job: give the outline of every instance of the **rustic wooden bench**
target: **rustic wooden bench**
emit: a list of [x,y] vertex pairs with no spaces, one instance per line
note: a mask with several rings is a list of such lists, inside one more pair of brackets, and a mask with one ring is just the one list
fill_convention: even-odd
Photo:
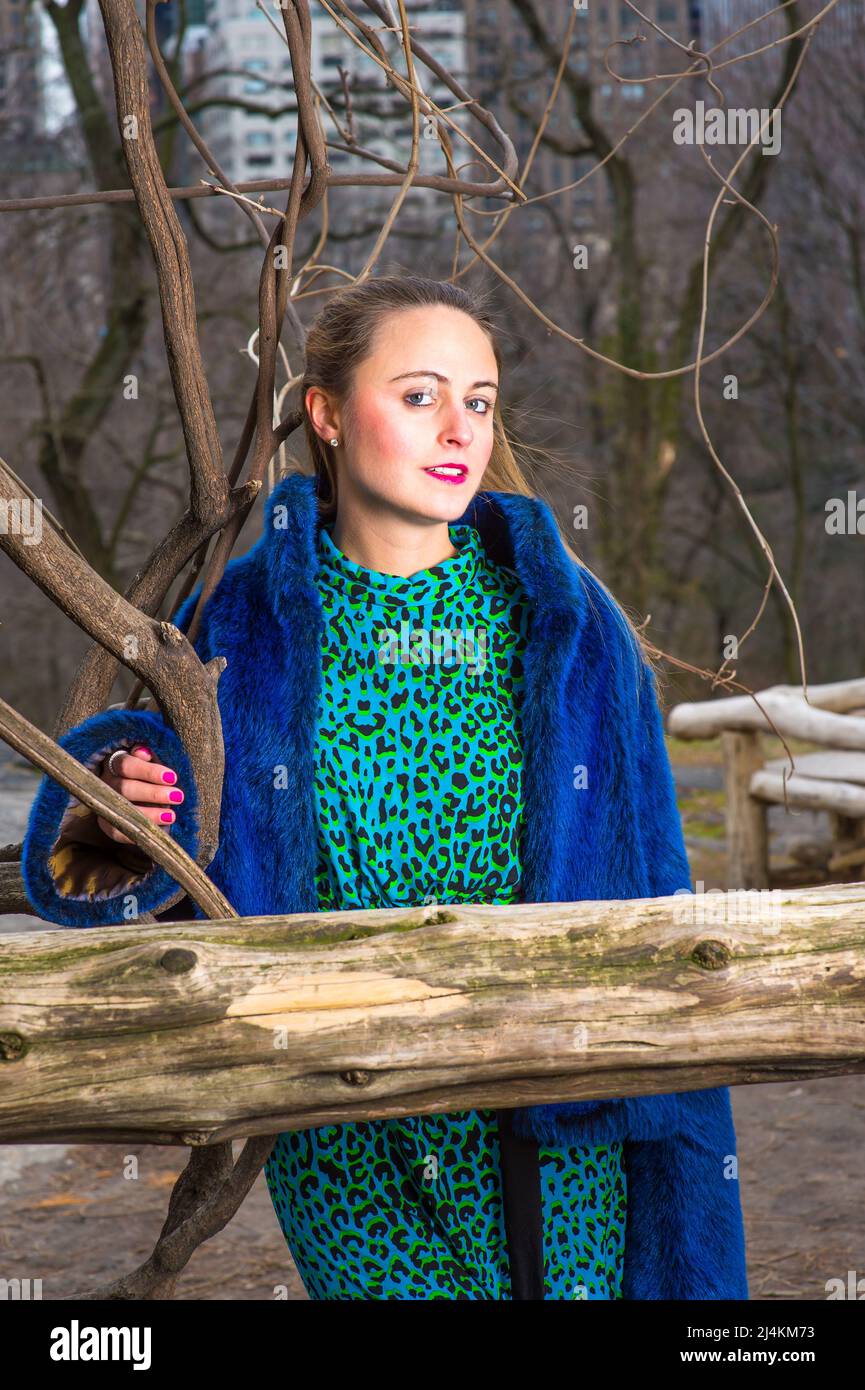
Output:
[[[767,823],[767,805],[785,803],[785,774],[788,806],[829,812],[834,846],[822,865],[827,872],[846,875],[865,866],[865,679],[809,686],[807,702],[801,686],[776,685],[755,693],[760,706],[748,695],[677,704],[668,712],[667,727],[669,734],[684,739],[720,737],[724,763],[725,809],[729,869],[728,888],[766,888],[770,886]],[[793,755],[793,772],[788,757],[765,760],[760,734],[773,732],[764,710],[783,736],[825,745],[823,751]]]

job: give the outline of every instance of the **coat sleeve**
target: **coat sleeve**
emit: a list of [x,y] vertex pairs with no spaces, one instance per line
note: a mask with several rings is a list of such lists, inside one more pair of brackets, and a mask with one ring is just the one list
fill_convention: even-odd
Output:
[[[96,822],[96,814],[47,774],[40,783],[30,813],[22,849],[21,869],[27,898],[39,918],[70,928],[116,924],[154,911],[177,891],[176,881],[137,846],[118,844],[103,833]],[[106,755],[117,748],[144,744],[152,750],[155,760],[174,769],[185,797],[168,832],[194,860],[198,850],[198,798],[189,758],[180,738],[151,701],[153,707],[137,710],[107,709],[81,722],[59,739],[57,744],[98,776]],[[171,619],[182,631],[188,626],[202,588],[196,588]],[[207,607],[193,648],[202,661],[211,658]]]
[[660,897],[691,889],[691,877],[672,769],[664,737],[663,720],[658,700],[656,678],[649,665],[643,665],[637,707],[636,753],[634,775],[636,783],[635,796],[641,843],[647,881],[647,897]]
[[678,1119],[676,1131],[665,1138],[641,1140],[627,1139],[624,1144],[627,1195],[623,1290],[625,1300],[745,1300],[749,1298],[735,1136],[729,1087],[678,1093]]

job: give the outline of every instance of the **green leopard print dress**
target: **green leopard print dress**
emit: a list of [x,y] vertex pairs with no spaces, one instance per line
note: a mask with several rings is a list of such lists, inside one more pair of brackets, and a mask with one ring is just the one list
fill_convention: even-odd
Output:
[[[522,658],[531,623],[530,602],[516,573],[489,560],[476,528],[451,524],[448,531],[457,555],[407,579],[365,569],[341,553],[325,526],[319,530],[317,580],[323,607],[322,687],[317,720],[315,786],[319,852],[316,883],[320,910],[445,903],[520,902],[521,756],[519,713],[523,689]],[[280,1134],[265,1167],[266,1181],[284,1236],[311,1299],[511,1299],[495,1110],[479,1110],[333,1125]],[[621,1298],[627,1187],[621,1142],[600,1146],[540,1149],[545,1299]]]

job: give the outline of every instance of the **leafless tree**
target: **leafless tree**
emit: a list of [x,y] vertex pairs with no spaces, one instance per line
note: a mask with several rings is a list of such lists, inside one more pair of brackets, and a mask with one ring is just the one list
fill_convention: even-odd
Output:
[[[36,547],[8,528],[0,542],[14,562],[92,641],[62,704],[54,738],[105,707],[121,664],[138,679],[128,705],[147,687],[187,748],[200,798],[200,851],[197,865],[143,816],[9,706],[0,701],[0,736],[146,850],[180,885],[169,907],[186,891],[212,917],[234,912],[204,873],[218,846],[223,762],[216,689],[224,658],[202,665],[192,648],[200,618],[280,451],[302,423],[297,407],[274,416],[274,401],[282,401],[282,336],[303,347],[299,301],[328,275],[336,285],[372,275],[413,188],[429,188],[453,207],[454,278],[484,265],[546,328],[596,364],[598,418],[611,433],[612,490],[618,523],[605,540],[611,581],[641,605],[676,445],[683,390],[693,380],[697,422],[710,456],[751,528],[768,577],[756,625],[774,583],[788,601],[805,665],[795,612],[769,547],[707,432],[701,406],[700,373],[758,322],[777,286],[776,232],[757,206],[770,173],[767,163],[747,147],[725,173],[703,152],[715,189],[701,249],[690,266],[661,370],[643,303],[643,253],[635,194],[634,147],[641,120],[615,142],[591,112],[591,90],[569,59],[574,17],[555,40],[533,0],[512,0],[535,47],[551,69],[549,100],[538,116],[537,142],[554,138],[547,129],[558,92],[567,92],[594,177],[606,179],[612,204],[610,258],[615,270],[616,313],[606,352],[597,350],[552,319],[496,260],[495,241],[511,217],[521,217],[529,200],[513,141],[495,116],[438,63],[411,27],[405,0],[322,1],[332,18],[385,74],[393,97],[405,106],[410,149],[401,165],[360,145],[350,115],[325,106],[312,81],[309,0],[286,0],[275,12],[290,58],[298,127],[294,161],[288,177],[268,181],[258,201],[230,182],[196,128],[155,39],[155,0],[147,0],[144,31],[133,0],[99,0],[114,90],[116,135],[91,77],[78,28],[83,0],[47,1],[78,104],[94,189],[83,195],[49,195],[0,203],[7,213],[103,204],[107,208],[105,334],[71,394],[57,407],[46,390],[38,466],[57,504]],[[115,557],[81,477],[84,450],[106,414],[110,391],[135,358],[145,334],[148,254],[155,271],[169,372],[188,464],[188,499],[182,515],[158,540],[122,596],[115,590]],[[230,200],[263,249],[259,278],[255,379],[231,455],[226,462],[202,354],[188,246],[175,205],[201,198]],[[194,1151],[174,1191],[156,1250],[141,1269],[91,1296],[122,1298],[166,1298],[195,1247],[231,1219],[274,1142],[266,1136],[250,1139],[236,1163],[227,1144]],[[762,299],[742,324],[710,352],[705,350],[710,271],[731,248],[749,218],[760,224],[771,254]],[[296,246],[305,222],[324,207],[329,187],[392,188],[392,201],[357,274],[347,277],[321,234],[299,263]],[[785,32],[765,45],[782,55],[771,104],[780,108],[791,98],[814,31],[835,0],[804,20],[798,0],[785,0]],[[179,123],[214,173],[209,185],[169,188],[163,171]],[[660,90],[704,78],[717,82],[725,65],[746,62],[749,52],[725,61],[669,40],[669,50],[686,66],[657,76]],[[173,584],[180,579],[183,599],[201,578],[202,594],[186,634],[157,616]],[[433,122],[442,152],[442,172],[420,172],[418,154],[422,118]],[[0,504],[11,515],[31,494],[11,466],[0,461]],[[176,121],[152,128],[148,51]],[[365,169],[339,174],[328,163],[327,123]],[[7,853],[2,910],[21,900],[14,853]],[[447,88],[453,101],[445,110],[426,91],[430,74]],[[726,688],[748,689],[722,668],[700,674]],[[474,206],[494,212],[489,233],[477,231]],[[696,668],[654,648],[681,669]],[[475,178],[461,176],[470,160]]]

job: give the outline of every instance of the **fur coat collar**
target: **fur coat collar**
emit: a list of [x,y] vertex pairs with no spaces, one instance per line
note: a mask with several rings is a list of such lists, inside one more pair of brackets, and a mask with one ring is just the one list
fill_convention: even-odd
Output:
[[[475,495],[459,522],[476,527],[491,559],[516,571],[533,604],[532,628],[524,659],[522,887],[525,901],[548,902],[664,896],[690,887],[690,873],[653,675],[608,591],[567,554],[550,508],[541,499],[484,490]],[[320,656],[321,609],[315,584],[318,513],[315,479],[296,471],[282,479],[266,501],[263,536],[246,554],[231,561],[207,606],[195,647],[202,661],[221,654],[229,659],[218,686],[227,761],[219,846],[208,873],[242,916],[315,911],[316,830],[311,786]],[[514,1112],[514,1132],[551,1146],[625,1141],[628,1193],[624,1294],[626,1298],[748,1298],[735,1138],[728,1087],[651,1096],[523,1107]],[[108,710],[83,722],[59,741],[69,752],[91,766],[111,748],[144,740],[160,760],[175,768],[187,795],[174,828],[175,838],[195,857],[195,796],[191,769],[181,742],[156,712]],[[117,900],[59,895],[47,863],[69,795],[46,776],[33,805],[21,865],[29,899],[40,916],[70,927],[117,922]],[[136,886],[139,912],[153,912],[176,887],[158,867]],[[296,773],[275,814],[271,770],[279,763]],[[173,617],[179,628],[187,627],[200,592],[197,588]]]

